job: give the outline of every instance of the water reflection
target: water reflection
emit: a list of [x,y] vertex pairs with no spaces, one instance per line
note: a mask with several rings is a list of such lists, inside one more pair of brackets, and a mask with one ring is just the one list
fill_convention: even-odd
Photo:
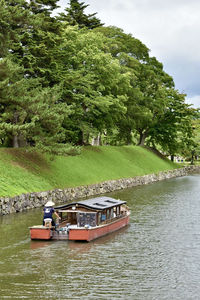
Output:
[[0,286],[2,299],[110,299],[170,299],[199,299],[200,289],[199,285],[200,267],[200,203],[199,199],[200,191],[200,175],[180,178],[145,186],[138,187],[110,194],[112,196],[127,201],[131,209],[131,220],[129,226],[119,231],[88,243],[68,241],[30,241],[29,234],[29,226],[40,223],[41,213],[40,209],[0,218]]
[[34,250],[35,249],[39,249],[44,247],[48,247],[49,245],[49,241],[30,241],[30,249]]

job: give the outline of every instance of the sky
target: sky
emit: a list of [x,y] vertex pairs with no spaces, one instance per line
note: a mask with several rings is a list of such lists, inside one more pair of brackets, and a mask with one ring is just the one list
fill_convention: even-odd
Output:
[[[116,26],[124,30],[125,33],[129,33],[147,46],[150,50],[150,56],[155,56],[159,61],[163,63],[164,69],[167,73],[173,77],[176,89],[183,93],[187,94],[186,98],[186,102],[196,108],[200,108],[200,40],[199,36],[200,30],[200,0],[84,0],[79,0],[90,6],[85,11],[87,14],[92,13],[97,13],[97,17],[107,26]],[[61,11],[68,6],[68,0],[60,0],[59,3]]]

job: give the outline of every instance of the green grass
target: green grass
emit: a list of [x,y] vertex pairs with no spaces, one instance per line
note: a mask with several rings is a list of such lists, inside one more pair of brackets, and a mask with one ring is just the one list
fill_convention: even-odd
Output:
[[100,147],[84,147],[80,155],[76,156],[55,157],[52,161],[50,158],[41,154],[27,152],[21,149],[12,149],[0,148],[0,196],[12,196],[30,192],[36,192],[49,190],[57,188],[65,188],[91,184],[114,179],[126,178],[148,174],[157,173],[161,171],[177,168],[178,166],[167,160],[162,159],[152,152],[142,147],[127,146],[122,147],[104,146]]

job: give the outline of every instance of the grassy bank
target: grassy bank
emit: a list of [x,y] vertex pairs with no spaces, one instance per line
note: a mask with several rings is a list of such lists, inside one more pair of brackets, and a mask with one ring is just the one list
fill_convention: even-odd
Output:
[[125,178],[144,175],[166,170],[177,168],[177,165],[170,162],[170,161],[161,159],[160,157],[148,150],[140,147],[127,146],[121,147],[104,146],[102,147],[85,147],[82,151],[80,155],[76,156],[56,157],[53,161],[47,156],[36,153],[28,153],[24,150],[20,149],[10,149],[0,148],[0,196],[12,196],[24,193],[42,191],[58,188],[64,188],[90,184],[115,179]]

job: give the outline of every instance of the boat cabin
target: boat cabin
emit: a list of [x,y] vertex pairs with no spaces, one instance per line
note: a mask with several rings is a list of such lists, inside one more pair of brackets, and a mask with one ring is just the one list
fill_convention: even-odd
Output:
[[97,197],[86,200],[55,207],[55,209],[61,217],[61,223],[72,226],[81,227],[93,227],[98,226],[109,223],[116,219],[117,219],[126,215],[127,211],[125,207],[126,201],[117,200],[109,197]]

